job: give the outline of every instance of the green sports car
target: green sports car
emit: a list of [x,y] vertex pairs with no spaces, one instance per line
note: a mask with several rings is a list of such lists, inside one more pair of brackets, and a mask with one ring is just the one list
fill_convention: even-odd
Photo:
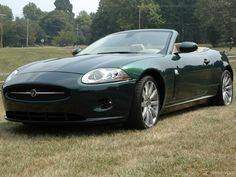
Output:
[[207,48],[201,48],[196,44],[192,42],[175,43],[179,34],[174,30],[160,29],[149,29],[147,30],[134,30],[115,33],[107,36],[99,40],[78,53],[74,57],[68,58],[52,59],[36,62],[20,67],[9,75],[3,86],[3,100],[6,112],[5,120],[20,122],[27,124],[75,124],[109,122],[123,122],[130,127],[140,129],[144,129],[152,127],[157,123],[159,114],[191,106],[205,102],[210,102],[219,105],[231,105],[233,97],[233,71],[226,55],[218,51]]

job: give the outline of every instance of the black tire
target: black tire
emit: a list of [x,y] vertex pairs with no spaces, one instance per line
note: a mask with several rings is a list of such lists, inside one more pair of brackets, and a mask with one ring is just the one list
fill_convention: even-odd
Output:
[[[231,73],[227,70],[225,70],[222,75],[221,79],[221,83],[220,83],[218,91],[216,97],[212,100],[215,105],[218,105],[227,106],[231,104],[233,100],[233,81]],[[228,87],[228,91],[227,89]]]
[[[159,89],[157,84],[153,77],[149,76],[145,76],[137,82],[135,89],[135,91],[132,105],[129,118],[128,119],[125,124],[128,128],[141,129],[145,129],[150,128],[156,125],[158,118],[160,107],[160,100]],[[148,85],[150,85],[150,89],[146,89],[149,88]],[[151,89],[153,86],[153,90]]]

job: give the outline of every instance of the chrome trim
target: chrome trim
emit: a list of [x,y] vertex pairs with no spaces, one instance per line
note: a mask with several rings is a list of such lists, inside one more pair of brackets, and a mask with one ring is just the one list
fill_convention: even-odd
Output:
[[165,107],[166,108],[168,108],[181,105],[189,103],[198,101],[210,98],[215,97],[215,95],[208,95],[210,96],[206,96],[193,99],[178,103],[173,104]]
[[96,122],[94,121],[98,122],[101,121],[116,120],[121,120],[125,118],[121,116],[119,117],[112,117],[98,118],[87,118],[87,119],[80,122]]
[[175,69],[174,72],[177,77],[179,74],[179,73],[178,69]]
[[[36,92],[37,95],[61,95],[65,94],[65,92]],[[33,93],[29,92],[10,92],[10,94],[23,95],[30,95]]]

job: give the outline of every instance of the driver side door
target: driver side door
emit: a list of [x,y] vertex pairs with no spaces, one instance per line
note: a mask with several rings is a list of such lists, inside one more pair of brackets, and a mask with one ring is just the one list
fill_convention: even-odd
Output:
[[175,70],[176,80],[175,91],[176,89],[175,96],[176,101],[184,101],[198,98],[203,97],[207,95],[211,84],[211,80],[213,72],[212,71],[212,63],[211,58],[206,55],[206,54],[195,51],[196,52],[184,53],[179,53],[178,56],[179,56],[177,61],[177,69]]

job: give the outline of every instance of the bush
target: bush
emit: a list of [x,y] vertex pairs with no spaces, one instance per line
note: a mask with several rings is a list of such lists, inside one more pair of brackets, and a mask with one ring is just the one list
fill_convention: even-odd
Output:
[[77,39],[77,37],[75,33],[74,32],[66,31],[63,31],[59,32],[59,35],[53,38],[53,44],[57,46],[60,46],[61,47],[74,45]]

